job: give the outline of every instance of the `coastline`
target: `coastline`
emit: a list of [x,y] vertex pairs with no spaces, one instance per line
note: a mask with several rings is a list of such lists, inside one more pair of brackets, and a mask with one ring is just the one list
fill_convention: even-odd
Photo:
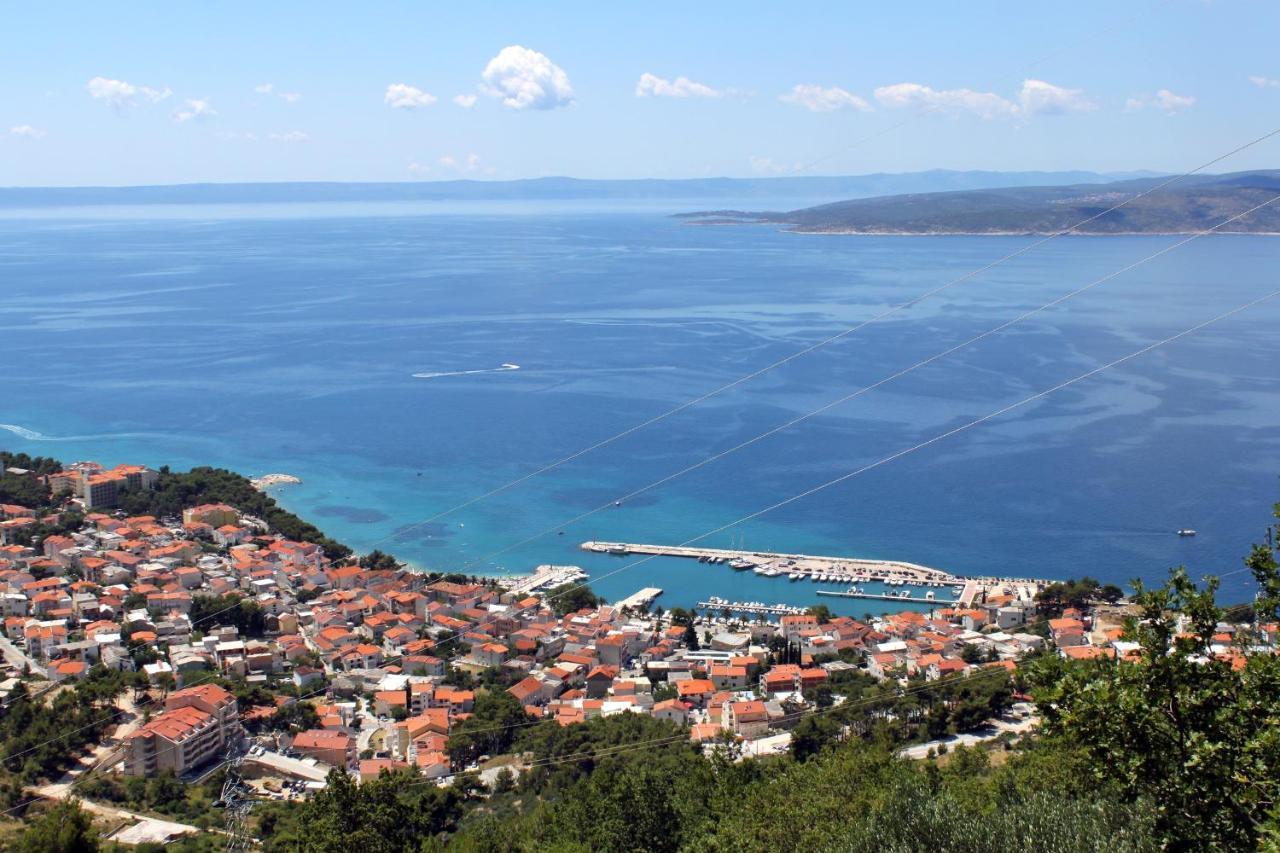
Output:
[[284,485],[295,485],[300,484],[304,481],[295,475],[280,473],[271,473],[259,477],[249,478],[251,485],[260,491],[264,491],[270,487]]
[[[1067,229],[1059,230],[926,230],[783,227],[792,223],[778,220],[718,220],[710,221],[688,220],[681,224],[689,226],[711,227],[732,226],[774,226],[778,233],[818,236],[923,237],[1044,237],[1056,235],[1074,237],[1170,237],[1187,236],[1204,233],[1202,229],[1143,231],[1075,231]],[[1245,231],[1220,229],[1207,236],[1241,236],[1280,237],[1280,231]]]

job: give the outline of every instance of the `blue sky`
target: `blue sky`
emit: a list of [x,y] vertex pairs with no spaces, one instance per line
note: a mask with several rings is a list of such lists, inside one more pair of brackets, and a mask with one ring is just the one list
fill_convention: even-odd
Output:
[[[498,179],[558,175],[601,178],[843,174],[935,168],[1181,170],[1280,125],[1280,3],[1264,0],[1023,3],[971,0],[965,3],[573,3],[267,2],[12,3],[4,13],[0,44],[0,185],[146,184],[202,181]],[[1223,170],[1280,166],[1280,144],[1272,143],[1222,165]]]

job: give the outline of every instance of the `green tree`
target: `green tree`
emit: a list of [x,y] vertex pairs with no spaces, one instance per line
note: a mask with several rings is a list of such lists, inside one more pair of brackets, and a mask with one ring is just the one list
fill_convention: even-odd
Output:
[[512,694],[504,689],[480,694],[475,701],[472,715],[455,727],[447,742],[447,751],[455,766],[463,766],[474,761],[483,754],[495,755],[505,752],[520,733],[523,726],[531,720],[524,708]]
[[807,613],[814,616],[821,625],[831,621],[833,615],[828,606],[824,604],[818,604],[809,607]]
[[696,651],[700,649],[700,644],[695,626],[691,620],[685,627],[683,638],[684,642],[690,651]]
[[606,603],[604,598],[597,596],[587,584],[579,584],[569,583],[554,588],[548,591],[545,599],[557,614],[561,616],[581,610],[594,608]]
[[399,568],[402,564],[392,555],[375,549],[368,554],[361,557],[358,562],[361,567],[374,570],[394,570]]
[[99,849],[99,837],[92,825],[92,817],[80,807],[80,803],[73,797],[58,802],[36,820],[19,837],[16,849],[20,853],[96,853]]
[[841,728],[840,722],[829,714],[809,714],[801,718],[792,731],[791,746],[791,754],[797,761],[804,761],[818,754],[827,746],[836,741],[839,736]]
[[472,789],[455,785],[443,788],[423,784],[421,779],[408,772],[389,773],[385,771],[376,779],[360,784],[348,773],[334,768],[329,774],[325,788],[301,806],[290,810],[273,810],[262,823],[271,836],[264,848],[270,852],[304,850],[319,853],[400,853],[422,849],[423,844],[438,834],[454,828],[468,801],[474,797]]
[[1037,603],[1040,611],[1049,615],[1057,615],[1069,607],[1082,608],[1095,598],[1100,596],[1101,585],[1097,580],[1085,575],[1079,581],[1073,578],[1063,582],[1050,583],[1037,594]]
[[[1274,811],[1280,795],[1280,726],[1275,713],[1280,704],[1280,658],[1272,654],[1214,654],[1213,639],[1224,613],[1216,604],[1217,578],[1208,578],[1202,587],[1191,580],[1184,569],[1175,569],[1162,587],[1150,589],[1135,581],[1137,615],[1129,635],[1141,645],[1139,661],[1069,663],[1054,656],[1042,657],[1031,670],[1035,696],[1049,733],[1066,738],[1091,759],[1090,769],[1095,778],[1114,783],[1130,803],[1145,799],[1155,804],[1156,832],[1170,849],[1253,849],[1265,824],[1276,819]],[[1261,591],[1255,607],[1265,621],[1276,622],[1280,589],[1275,550],[1269,546],[1256,546],[1246,561]]]

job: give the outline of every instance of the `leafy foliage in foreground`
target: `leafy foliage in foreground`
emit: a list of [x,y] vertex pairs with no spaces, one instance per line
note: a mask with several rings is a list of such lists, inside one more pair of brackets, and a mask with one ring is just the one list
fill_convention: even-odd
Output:
[[[1245,629],[1228,645],[1217,631],[1227,613],[1216,605],[1217,578],[1210,578],[1202,589],[1180,568],[1162,588],[1148,590],[1135,581],[1138,614],[1128,632],[1140,645],[1140,660],[1131,663],[1099,662],[1071,666],[1056,658],[1043,659],[1032,671],[1047,730],[1068,739],[1085,756],[1091,777],[1114,785],[1129,802],[1145,798],[1155,805],[1157,835],[1171,848],[1254,848],[1268,819],[1275,831],[1280,800],[1280,655],[1248,653],[1248,647],[1260,639]],[[1245,562],[1261,589],[1252,609],[1254,617],[1274,626],[1280,618],[1280,575],[1273,546],[1256,546]]]
[[475,792],[463,784],[443,788],[405,771],[394,774],[383,772],[378,779],[358,785],[348,773],[333,769],[329,774],[326,788],[306,803],[291,809],[284,804],[273,804],[259,816],[259,834],[268,839],[264,847],[267,853],[283,851],[307,851],[317,853],[388,853],[417,850],[422,841],[453,828]]

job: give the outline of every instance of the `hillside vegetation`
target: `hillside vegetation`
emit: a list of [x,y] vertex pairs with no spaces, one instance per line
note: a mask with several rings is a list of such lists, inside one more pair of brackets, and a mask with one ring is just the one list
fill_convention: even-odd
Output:
[[[1161,184],[1165,179],[1143,179],[1118,182],[925,193],[850,200],[785,212],[712,211],[688,216],[692,222],[704,224],[779,223],[803,233],[889,234],[961,234],[1052,233],[1065,230],[1130,198],[1135,200],[1078,228],[1080,234],[1169,234],[1201,231],[1280,195],[1280,171],[1259,171],[1182,179],[1147,196],[1135,198],[1136,194]],[[1280,233],[1280,204],[1269,205],[1223,228],[1224,232]]]

